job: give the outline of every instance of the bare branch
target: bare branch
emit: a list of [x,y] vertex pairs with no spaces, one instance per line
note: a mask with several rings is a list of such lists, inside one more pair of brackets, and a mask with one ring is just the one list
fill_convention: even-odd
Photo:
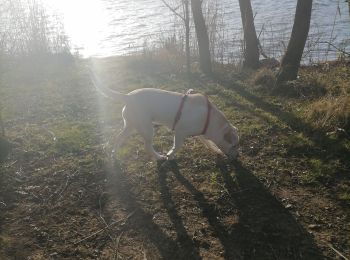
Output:
[[176,15],[182,19],[184,21],[185,21],[185,17],[184,17],[179,13],[177,11],[181,5],[181,4],[175,8],[171,7],[165,0],[161,0],[164,4],[165,5]]
[[343,50],[339,48],[330,42],[328,41],[320,41],[317,43],[322,44],[328,44],[328,45],[333,47],[334,48],[338,51],[349,56],[350,56],[350,53],[345,51],[346,50]]
[[73,244],[76,245],[96,235],[106,230],[107,229],[108,229],[112,226],[119,223],[127,221],[136,211],[135,209],[133,212],[132,212],[123,219],[118,221],[113,222],[101,229],[89,235],[78,241]]

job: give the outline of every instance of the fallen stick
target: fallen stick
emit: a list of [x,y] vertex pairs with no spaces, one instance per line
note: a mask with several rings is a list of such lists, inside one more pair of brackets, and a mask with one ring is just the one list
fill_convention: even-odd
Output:
[[346,260],[350,260],[346,257],[336,249],[330,244],[327,245],[337,254],[341,257]]
[[[84,238],[74,243],[74,245],[76,245],[90,238],[91,237],[92,237],[100,233],[106,229],[108,228],[106,227],[104,228],[99,230]],[[117,223],[118,222],[114,222],[110,224],[109,227]]]
[[104,231],[114,225],[127,220],[137,211],[135,209],[134,211],[130,213],[127,217],[121,220],[113,222],[105,227],[97,231],[82,239],[74,243],[74,245],[76,245],[96,235]]
[[121,232],[121,233],[118,237],[115,244],[114,251],[114,255],[113,260],[116,260],[118,258],[119,244],[122,236],[124,232]]

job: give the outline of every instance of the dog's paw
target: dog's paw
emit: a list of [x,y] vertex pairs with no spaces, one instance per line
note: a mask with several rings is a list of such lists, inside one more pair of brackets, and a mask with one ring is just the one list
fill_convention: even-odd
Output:
[[167,155],[166,157],[166,161],[167,160],[169,161],[174,160],[174,156],[172,155]]
[[167,156],[159,154],[157,154],[156,158],[157,162],[160,161],[166,161],[167,160]]

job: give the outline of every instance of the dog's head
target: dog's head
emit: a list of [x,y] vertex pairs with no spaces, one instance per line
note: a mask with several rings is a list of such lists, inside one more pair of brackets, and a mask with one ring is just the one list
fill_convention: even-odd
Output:
[[236,159],[238,155],[239,142],[238,129],[230,124],[228,123],[223,129],[222,135],[222,139],[218,145],[221,151],[225,153],[226,156],[230,159]]

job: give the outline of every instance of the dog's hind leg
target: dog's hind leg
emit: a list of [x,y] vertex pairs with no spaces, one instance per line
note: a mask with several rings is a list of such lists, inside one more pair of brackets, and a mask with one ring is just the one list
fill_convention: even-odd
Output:
[[132,133],[133,128],[132,128],[130,124],[126,118],[126,105],[123,109],[122,113],[124,124],[122,131],[119,133],[114,142],[114,145],[111,153],[111,157],[113,157],[115,153],[124,142]]

